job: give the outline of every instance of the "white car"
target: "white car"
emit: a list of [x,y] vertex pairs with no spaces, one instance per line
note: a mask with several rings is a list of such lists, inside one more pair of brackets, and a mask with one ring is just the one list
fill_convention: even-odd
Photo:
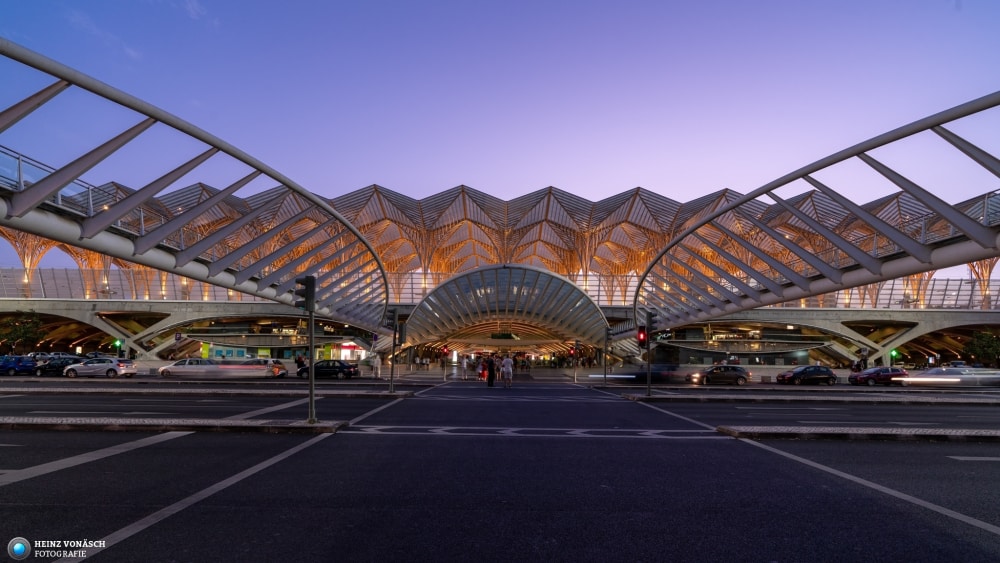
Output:
[[210,359],[198,358],[187,358],[178,360],[171,364],[158,368],[158,374],[162,377],[194,375],[192,376],[218,375],[221,369],[218,363]]
[[98,376],[115,377],[131,377],[137,374],[137,369],[134,363],[131,359],[118,358],[94,358],[82,362],[69,365],[64,368],[63,374],[68,377],[73,378],[79,375],[90,377]]

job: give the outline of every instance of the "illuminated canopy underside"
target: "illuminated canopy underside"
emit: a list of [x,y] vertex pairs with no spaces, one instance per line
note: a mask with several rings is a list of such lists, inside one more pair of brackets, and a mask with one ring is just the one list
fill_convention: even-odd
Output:
[[588,345],[602,346],[608,324],[599,306],[575,284],[567,279],[535,268],[503,265],[481,268],[443,282],[420,303],[406,322],[407,343],[452,342],[470,347],[481,346],[519,349],[554,350],[565,349],[567,341],[579,340]]

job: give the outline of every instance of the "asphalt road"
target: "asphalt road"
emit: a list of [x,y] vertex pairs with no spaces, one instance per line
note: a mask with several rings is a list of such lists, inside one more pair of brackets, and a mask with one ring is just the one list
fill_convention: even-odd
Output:
[[[401,400],[333,399],[317,401],[321,417],[341,417],[352,423],[334,435],[0,431],[0,540],[23,536],[31,542],[89,540],[104,543],[87,551],[99,561],[1000,561],[1000,444],[970,442],[756,441],[729,438],[713,431],[715,424],[748,416],[784,421],[788,415],[872,418],[879,410],[748,412],[738,404],[644,403],[622,399],[618,394],[562,383],[517,384],[512,390],[452,382]],[[221,403],[122,402],[123,396],[11,396],[0,398],[0,409],[134,409],[188,415],[247,416],[268,409],[269,415],[301,416],[304,412],[300,399],[236,397]],[[885,414],[886,422],[935,411],[944,420],[967,408],[970,416],[993,416],[988,408],[906,406]]]

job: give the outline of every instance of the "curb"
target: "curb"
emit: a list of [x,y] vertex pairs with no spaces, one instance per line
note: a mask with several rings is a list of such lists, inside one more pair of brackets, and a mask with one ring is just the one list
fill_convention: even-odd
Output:
[[[85,394],[130,395],[158,395],[237,396],[303,397],[308,397],[308,389],[254,389],[192,388],[112,387],[40,387],[36,388],[16,387],[0,387],[0,394]],[[316,389],[314,395],[318,397],[356,398],[385,398],[392,399],[412,396],[414,391],[399,391],[392,393],[384,391],[347,390],[343,391]]]
[[348,426],[346,421],[322,421],[312,424],[302,420],[268,419],[182,419],[156,418],[112,418],[108,417],[76,418],[35,417],[0,417],[0,430],[110,431],[155,432],[175,431],[218,432],[298,433],[311,434],[334,433],[341,428]]
[[936,441],[959,441],[1000,442],[1000,430],[972,429],[885,428],[879,427],[793,427],[771,426],[720,426],[715,429],[720,433],[737,438],[743,438],[756,440],[769,439],[850,440]]
[[907,395],[892,396],[884,395],[858,396],[842,396],[826,395],[822,396],[768,395],[755,392],[751,394],[721,394],[717,393],[699,394],[668,395],[622,394],[623,398],[639,402],[695,402],[798,403],[831,403],[941,405],[1000,405],[1000,398],[952,397],[934,397]]

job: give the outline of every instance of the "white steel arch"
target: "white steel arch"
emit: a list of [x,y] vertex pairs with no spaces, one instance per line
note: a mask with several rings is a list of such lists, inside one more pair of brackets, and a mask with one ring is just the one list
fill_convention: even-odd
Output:
[[[1000,91],[888,132],[829,156],[767,184],[718,208],[706,210],[677,232],[641,276],[633,303],[639,325],[652,314],[658,330],[763,306],[1000,256],[1000,188],[952,206],[873,154],[879,149],[892,145],[894,150],[907,151],[904,141],[920,135],[942,140],[940,151],[953,150],[1000,179],[1000,159],[981,146],[955,133],[952,124],[996,117]],[[859,164],[899,191],[893,195],[860,205],[817,178],[841,166]],[[778,195],[786,187],[795,195]]]
[[[327,202],[256,159],[216,137],[160,109],[0,37],[0,54],[42,73],[50,83],[0,112],[0,135],[22,122],[29,124],[51,104],[96,100],[106,106],[109,101],[125,125],[97,145],[74,147],[78,156],[62,166],[50,166],[34,161],[0,144],[5,156],[17,162],[16,182],[0,182],[0,225],[205,282],[292,305],[296,278],[310,273],[317,277],[317,313],[375,330],[380,326],[388,301],[388,281],[381,259],[363,235]],[[149,162],[151,182],[135,190],[113,183],[95,186],[82,181],[80,176],[117,155],[133,150],[149,136],[180,134],[186,157]],[[197,179],[210,164],[230,172],[227,187],[218,190]],[[176,185],[194,179],[194,183],[177,190]],[[17,85],[6,83],[8,92]],[[86,113],[88,105],[75,113]]]

